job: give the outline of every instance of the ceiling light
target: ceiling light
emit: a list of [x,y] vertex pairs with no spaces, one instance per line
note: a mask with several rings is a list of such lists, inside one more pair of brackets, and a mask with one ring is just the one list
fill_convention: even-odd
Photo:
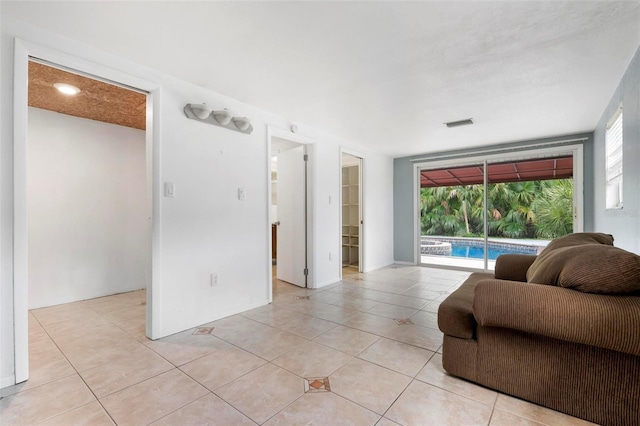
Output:
[[60,92],[66,95],[74,95],[79,94],[81,90],[77,87],[69,84],[56,82],[58,83],[54,83],[54,87]]
[[467,119],[456,121],[455,121],[444,123],[449,128],[461,126],[474,124],[473,119],[469,118],[471,119]]

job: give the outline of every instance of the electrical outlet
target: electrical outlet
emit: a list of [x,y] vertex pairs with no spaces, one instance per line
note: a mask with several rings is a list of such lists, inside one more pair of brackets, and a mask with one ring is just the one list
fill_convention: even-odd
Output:
[[211,273],[210,279],[210,283],[211,287],[217,286],[219,281],[219,277],[217,273],[213,272],[215,273]]

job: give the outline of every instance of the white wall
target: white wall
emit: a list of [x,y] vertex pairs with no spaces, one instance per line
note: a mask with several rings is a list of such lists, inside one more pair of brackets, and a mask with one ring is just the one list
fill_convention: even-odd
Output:
[[144,288],[149,275],[150,237],[145,178],[145,131],[71,116],[36,108],[29,108],[28,139],[28,183],[29,273],[29,309],[75,301]]
[[[640,254],[640,167],[640,100],[640,47],[636,53],[605,110],[594,132],[594,179],[595,183],[594,210],[595,231],[609,233],[614,236],[614,244],[619,247]],[[622,102],[623,108],[623,209],[617,210],[606,210],[605,165],[605,127]]]
[[[154,95],[154,131],[158,146],[154,146],[155,174],[155,244],[152,295],[153,338],[157,338],[267,303],[271,262],[268,188],[270,184],[270,160],[268,156],[267,125],[287,130],[292,125],[288,120],[195,85],[173,78],[74,41],[54,35],[4,16],[2,26],[2,131],[0,172],[2,176],[0,199],[0,215],[2,238],[0,266],[2,280],[0,370],[3,387],[13,374],[13,344],[11,323],[13,319],[12,275],[13,259],[11,240],[13,221],[12,181],[13,101],[4,90],[11,89],[14,78],[4,70],[11,70],[13,62],[11,44],[14,36],[78,58],[78,64],[85,66],[87,62],[157,85]],[[346,141],[297,123],[301,134],[317,141],[312,148],[311,182],[315,189],[311,205],[314,233],[311,268],[311,284],[316,287],[337,281],[340,276],[339,182],[340,170],[340,147],[345,146],[365,153],[365,164],[370,169],[365,178],[365,202],[369,203],[372,214],[367,231],[374,248],[366,247],[368,269],[392,263],[391,214],[392,159],[369,152],[353,141]],[[247,135],[187,119],[183,112],[184,104],[202,101],[215,108],[228,108],[233,115],[250,117],[255,131]],[[175,183],[176,198],[161,197],[162,182]],[[219,273],[219,285],[211,288],[209,277],[211,272]],[[246,200],[237,200],[237,187],[245,188]]]

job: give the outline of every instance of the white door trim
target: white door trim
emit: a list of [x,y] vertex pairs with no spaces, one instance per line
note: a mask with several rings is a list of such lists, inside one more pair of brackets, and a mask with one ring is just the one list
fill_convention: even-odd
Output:
[[340,252],[339,261],[340,259],[340,277],[342,280],[342,187],[342,155],[346,154],[360,159],[359,182],[359,213],[360,219],[363,223],[359,227],[359,272],[366,272],[365,261],[366,229],[367,222],[366,218],[365,201],[365,192],[366,190],[364,182],[365,172],[365,154],[349,148],[341,146],[339,154],[339,167],[340,178],[338,184],[339,201],[338,205],[339,211],[339,220]]
[[273,284],[271,255],[272,245],[271,226],[273,222],[271,215],[271,201],[272,197],[271,180],[271,172],[272,138],[276,137],[305,145],[307,155],[309,155],[307,175],[308,190],[307,191],[307,250],[309,274],[307,280],[309,288],[315,288],[316,284],[316,273],[314,252],[315,230],[314,222],[315,206],[314,190],[316,185],[315,172],[315,166],[316,162],[315,155],[315,139],[310,137],[289,131],[273,125],[267,125],[267,154],[266,158],[267,162],[267,177],[266,181],[267,187],[267,220],[265,228],[268,233],[266,252],[268,257],[267,281],[268,285],[267,292],[269,303],[273,301]]
[[149,278],[147,288],[147,336],[155,339],[154,330],[159,330],[160,315],[157,308],[159,300],[158,285],[160,271],[159,256],[160,251],[159,206],[159,150],[160,138],[158,114],[153,115],[153,111],[160,111],[160,84],[136,77],[105,66],[24,40],[16,38],[14,44],[14,108],[13,112],[14,148],[13,172],[14,210],[13,234],[14,342],[15,383],[19,383],[28,379],[29,375],[28,348],[28,238],[27,215],[27,177],[28,65],[29,57],[33,57],[90,75],[140,89],[148,93],[147,103],[146,158],[147,172],[147,195],[149,199],[149,216],[151,229]]

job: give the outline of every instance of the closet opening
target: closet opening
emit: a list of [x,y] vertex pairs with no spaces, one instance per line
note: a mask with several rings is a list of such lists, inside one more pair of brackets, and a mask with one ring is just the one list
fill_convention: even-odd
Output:
[[343,274],[363,272],[363,221],[362,184],[362,158],[343,152],[341,152],[341,253]]

